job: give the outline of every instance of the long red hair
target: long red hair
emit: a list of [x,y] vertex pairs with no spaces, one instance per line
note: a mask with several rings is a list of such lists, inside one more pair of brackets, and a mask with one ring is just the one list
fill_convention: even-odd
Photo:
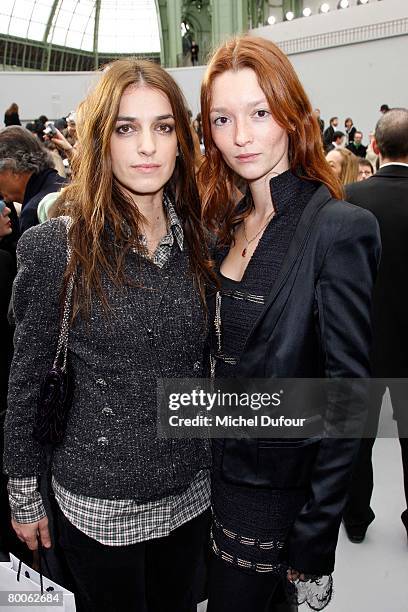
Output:
[[230,243],[233,236],[233,226],[243,218],[235,215],[236,191],[234,184],[235,174],[224,161],[212,138],[211,132],[210,113],[212,101],[212,91],[214,79],[225,71],[249,68],[255,72],[260,86],[266,96],[271,112],[278,124],[287,131],[289,139],[289,158],[291,170],[306,179],[325,184],[333,197],[341,199],[342,195],[342,187],[325,159],[319,126],[309,100],[290,62],[284,53],[272,42],[262,38],[245,35],[227,41],[215,51],[208,64],[201,87],[201,110],[205,155],[204,161],[200,168],[198,177],[202,200],[203,218],[210,230],[216,233],[222,242]]

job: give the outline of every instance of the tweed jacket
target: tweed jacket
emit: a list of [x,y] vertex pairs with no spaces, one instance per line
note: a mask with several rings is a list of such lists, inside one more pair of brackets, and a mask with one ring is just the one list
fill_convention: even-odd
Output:
[[[201,376],[203,346],[206,334],[205,316],[189,270],[187,250],[173,246],[169,260],[161,269],[135,252],[130,252],[125,263],[126,276],[136,282],[118,288],[103,274],[102,281],[110,307],[109,314],[105,312],[100,300],[94,296],[90,318],[77,317],[71,327],[69,338],[69,361],[74,383],[73,401],[63,442],[53,453],[52,470],[57,481],[70,492],[106,499],[133,499],[142,503],[180,492],[186,488],[199,470],[209,466],[209,455],[205,441],[161,439],[157,437],[156,424],[157,383],[162,378]],[[32,430],[40,382],[54,360],[58,336],[60,315],[59,296],[66,264],[66,224],[60,219],[55,219],[27,230],[18,244],[18,271],[14,288],[13,306],[16,320],[15,351],[10,380],[9,405],[5,429],[5,469],[9,476],[18,477],[38,475],[42,470],[40,446],[32,439]]]

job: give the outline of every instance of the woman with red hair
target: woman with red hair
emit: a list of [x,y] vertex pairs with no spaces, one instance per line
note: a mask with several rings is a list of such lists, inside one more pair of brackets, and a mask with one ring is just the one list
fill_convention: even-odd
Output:
[[[298,77],[286,56],[271,41],[245,36],[228,41],[215,52],[208,65],[201,91],[203,133],[206,155],[199,174],[205,222],[217,238],[215,258],[220,288],[208,301],[214,319],[211,355],[212,373],[217,378],[363,378],[369,376],[370,315],[371,295],[380,252],[380,240],[376,219],[364,210],[341,201],[342,188],[323,155],[318,123]],[[313,418],[322,425],[312,438],[214,440],[212,559],[209,588],[209,612],[259,612],[267,610],[296,610],[298,602],[307,601],[313,609],[322,609],[330,601],[335,549],[357,440],[328,437],[335,419],[344,420],[348,408],[343,398],[331,394]],[[365,416],[363,402],[352,407],[357,421]],[[236,203],[237,182],[246,187],[246,197]]]

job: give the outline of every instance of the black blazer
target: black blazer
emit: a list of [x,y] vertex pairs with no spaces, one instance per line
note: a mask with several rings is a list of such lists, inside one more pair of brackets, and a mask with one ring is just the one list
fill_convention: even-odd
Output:
[[347,144],[349,144],[353,142],[356,131],[357,131],[354,125],[353,125],[348,133],[347,129],[345,129],[345,132],[347,140]]
[[[321,185],[308,203],[299,222],[277,279],[265,304],[263,311],[251,331],[237,367],[237,378],[316,378],[323,377],[356,378],[369,376],[369,350],[371,338],[371,297],[380,255],[380,239],[378,225],[373,215],[348,203],[332,199],[327,188]],[[258,440],[225,440],[222,471],[225,478],[237,484],[289,489],[300,486],[310,489],[309,499],[299,514],[291,531],[288,544],[289,564],[297,570],[313,574],[327,574],[333,571],[335,552],[342,512],[345,504],[351,466],[359,444],[356,440],[327,438],[322,432],[321,439],[286,441],[269,440],[267,445]],[[326,424],[330,426],[330,414],[338,415],[342,402],[329,402],[325,413]],[[356,412],[365,408],[356,406]]]
[[332,143],[334,135],[335,129],[333,126],[329,125],[326,129],[323,134],[323,142],[325,146],[326,147],[327,147]]
[[374,292],[373,315],[373,329],[374,335],[372,357],[373,377],[408,377],[408,286],[407,280],[408,260],[408,166],[391,165],[380,168],[373,177],[346,187],[347,200],[370,211],[376,216],[380,228],[382,244],[382,257]]

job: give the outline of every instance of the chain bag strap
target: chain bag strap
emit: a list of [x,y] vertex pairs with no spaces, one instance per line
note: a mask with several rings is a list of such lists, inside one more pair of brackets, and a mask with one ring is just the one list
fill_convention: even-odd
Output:
[[[72,378],[69,373],[68,350],[68,342],[72,304],[73,289],[75,281],[75,274],[72,274],[69,279],[65,296],[62,319],[55,358],[51,369],[47,372],[42,381],[37,406],[37,411],[33,429],[33,438],[42,445],[48,445],[55,446],[62,441],[65,431],[71,403],[73,389]],[[67,241],[67,266],[70,261],[72,252],[71,247]],[[72,221],[66,218],[67,236]]]
[[[58,341],[56,354],[53,365],[53,368],[57,367],[62,355],[63,359],[61,369],[62,371],[66,371],[67,364],[68,344],[68,339],[69,333],[72,298],[75,276],[72,274],[69,279],[67,286],[62,319]],[[70,245],[67,246],[67,266],[68,266],[72,253]]]

